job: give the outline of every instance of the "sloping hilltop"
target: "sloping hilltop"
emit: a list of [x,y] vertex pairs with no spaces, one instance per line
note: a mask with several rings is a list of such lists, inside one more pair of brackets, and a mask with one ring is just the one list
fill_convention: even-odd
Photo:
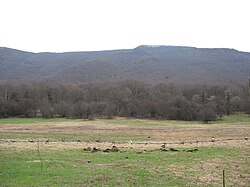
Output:
[[163,46],[140,46],[134,49],[88,52],[45,53],[32,53],[6,48],[0,48],[0,79],[2,82],[7,81],[22,82],[45,81],[53,81],[63,83],[75,83],[79,82],[83,83],[90,82],[120,81],[130,79],[142,81],[152,84],[162,82],[172,83],[193,84],[246,84],[246,79],[250,71],[250,53],[242,52],[232,49],[211,49],[187,47]]

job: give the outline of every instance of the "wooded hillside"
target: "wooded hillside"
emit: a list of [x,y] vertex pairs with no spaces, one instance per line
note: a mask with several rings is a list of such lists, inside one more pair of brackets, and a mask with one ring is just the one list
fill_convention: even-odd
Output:
[[137,80],[152,84],[163,83],[188,84],[218,84],[222,85],[235,84],[246,84],[248,75],[250,71],[250,53],[240,52],[233,49],[206,49],[187,47],[159,46],[140,46],[134,49],[91,52],[78,52],[56,53],[31,53],[5,48],[0,48],[0,81],[24,82],[41,81],[47,80],[62,83],[68,83],[105,82],[103,81],[114,82],[130,79]]

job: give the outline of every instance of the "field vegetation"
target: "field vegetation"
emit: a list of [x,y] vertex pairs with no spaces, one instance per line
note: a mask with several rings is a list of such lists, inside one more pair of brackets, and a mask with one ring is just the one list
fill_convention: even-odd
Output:
[[0,186],[222,186],[222,173],[225,169],[225,181],[227,186],[247,186],[250,182],[249,138],[250,130],[250,116],[246,114],[238,114],[227,116],[220,120],[207,124],[197,121],[185,121],[142,119],[122,118],[89,120],[57,118],[48,119],[40,118],[16,118],[0,119]]

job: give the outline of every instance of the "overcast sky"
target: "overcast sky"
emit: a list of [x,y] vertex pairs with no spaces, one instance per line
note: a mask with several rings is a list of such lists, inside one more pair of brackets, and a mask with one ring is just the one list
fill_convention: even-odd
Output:
[[0,46],[35,52],[43,52],[47,51],[54,52],[103,50],[134,48],[139,45],[164,45],[187,46],[215,48],[233,48],[238,50],[250,52],[250,0],[0,0]]

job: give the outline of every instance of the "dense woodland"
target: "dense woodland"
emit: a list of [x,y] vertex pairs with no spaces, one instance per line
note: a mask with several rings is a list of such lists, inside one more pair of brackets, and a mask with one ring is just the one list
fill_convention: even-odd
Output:
[[205,122],[220,119],[225,115],[229,115],[236,112],[243,112],[250,113],[250,101],[249,88],[246,86],[239,86],[235,89],[224,86],[189,86],[179,86],[172,84],[166,84],[162,83],[155,85],[150,85],[134,80],[121,81],[123,82],[100,84],[81,84],[63,85],[48,83],[34,83],[31,85],[24,84],[20,85],[0,84],[0,118],[13,117],[32,117],[41,116],[46,118],[59,117],[88,119],[99,118],[111,118],[115,116],[119,116],[141,118],[149,118],[179,120],[199,120]]

